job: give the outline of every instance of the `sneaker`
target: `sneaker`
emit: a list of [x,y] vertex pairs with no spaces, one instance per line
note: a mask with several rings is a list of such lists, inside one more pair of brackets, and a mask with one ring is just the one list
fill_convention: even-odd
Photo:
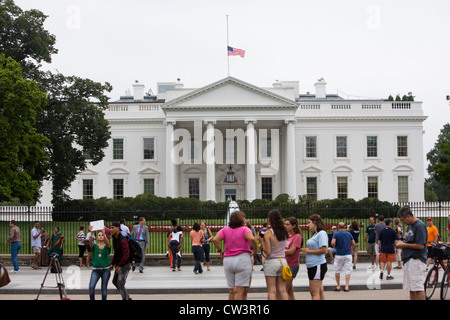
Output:
[[19,270],[13,270],[13,273],[19,273],[21,271]]
[[[182,271],[182,269],[180,268],[176,269],[179,271]],[[175,272],[175,269],[174,270]]]
[[395,278],[393,276],[389,275],[386,277],[386,280],[392,280]]
[[174,272],[177,270],[174,268],[171,270]]

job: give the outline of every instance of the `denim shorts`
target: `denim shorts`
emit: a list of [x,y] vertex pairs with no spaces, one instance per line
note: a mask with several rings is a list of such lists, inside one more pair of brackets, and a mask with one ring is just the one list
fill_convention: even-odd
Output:
[[298,272],[300,267],[294,267],[290,266],[291,271],[292,275],[292,278],[295,278]]

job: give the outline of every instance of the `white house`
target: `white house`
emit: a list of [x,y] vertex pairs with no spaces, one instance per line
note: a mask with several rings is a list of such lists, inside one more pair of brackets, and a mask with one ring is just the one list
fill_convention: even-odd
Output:
[[[315,85],[316,93],[300,94],[298,81],[278,81],[269,88],[260,88],[231,76],[198,89],[185,88],[181,81],[157,83],[157,94],[146,94],[144,85],[136,82],[133,86],[134,92],[111,103],[105,115],[111,126],[111,138],[104,161],[79,173],[68,194],[74,199],[107,197],[111,198],[132,197],[145,192],[164,197],[195,197],[202,200],[225,201],[229,199],[273,199],[282,192],[296,199],[302,194],[317,199],[375,197],[384,201],[424,201],[423,126],[424,117],[421,102],[376,100],[348,100],[326,93],[326,82],[321,78]],[[44,183],[42,204],[50,202],[50,183]]]

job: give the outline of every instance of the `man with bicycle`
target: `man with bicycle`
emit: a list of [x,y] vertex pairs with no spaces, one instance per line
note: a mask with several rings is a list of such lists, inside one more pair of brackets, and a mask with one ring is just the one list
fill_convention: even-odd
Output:
[[425,300],[424,282],[426,275],[427,249],[426,247],[428,235],[427,229],[424,223],[418,218],[414,217],[409,207],[404,206],[398,211],[397,215],[400,220],[408,226],[408,230],[405,239],[404,243],[398,243],[396,246],[397,249],[402,249],[402,260],[404,268],[403,283],[403,288],[410,291],[410,300]]

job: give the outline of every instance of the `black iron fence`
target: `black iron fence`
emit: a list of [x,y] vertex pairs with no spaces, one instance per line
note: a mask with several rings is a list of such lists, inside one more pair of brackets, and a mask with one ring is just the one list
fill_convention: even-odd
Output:
[[[228,204],[203,205],[188,207],[167,207],[162,205],[153,207],[141,207],[127,206],[100,208],[94,206],[74,207],[44,207],[34,206],[12,207],[0,207],[0,240],[3,245],[9,236],[9,221],[14,219],[21,232],[22,248],[20,254],[32,254],[30,235],[36,220],[51,236],[55,227],[59,228],[65,239],[64,246],[64,254],[78,254],[78,243],[76,236],[82,226],[88,227],[91,221],[104,220],[106,225],[110,225],[113,221],[126,220],[126,224],[131,230],[133,225],[138,222],[140,217],[145,217],[150,237],[150,244],[147,254],[164,254],[167,250],[168,238],[172,225],[171,220],[176,219],[179,225],[183,227],[184,235],[183,252],[191,253],[191,242],[189,234],[194,223],[204,221],[214,236],[217,232],[227,224]],[[426,222],[427,217],[432,217],[444,241],[448,241],[448,233],[450,209],[450,202],[421,202],[402,204],[398,203],[364,204],[353,206],[335,206],[332,201],[325,203],[305,203],[295,204],[291,203],[279,205],[277,207],[262,205],[241,204],[240,208],[257,231],[262,227],[262,223],[266,221],[268,212],[272,209],[279,209],[284,218],[297,217],[302,234],[304,247],[311,234],[307,227],[308,217],[313,214],[320,214],[329,232],[331,232],[331,227],[342,221],[350,225],[355,220],[359,226],[359,250],[366,250],[366,228],[369,224],[369,218],[382,215],[388,218],[396,218],[398,209],[403,205],[409,205],[415,216]],[[9,254],[9,248],[2,245],[0,249],[0,254]],[[215,248],[211,245],[211,252],[216,253]]]

